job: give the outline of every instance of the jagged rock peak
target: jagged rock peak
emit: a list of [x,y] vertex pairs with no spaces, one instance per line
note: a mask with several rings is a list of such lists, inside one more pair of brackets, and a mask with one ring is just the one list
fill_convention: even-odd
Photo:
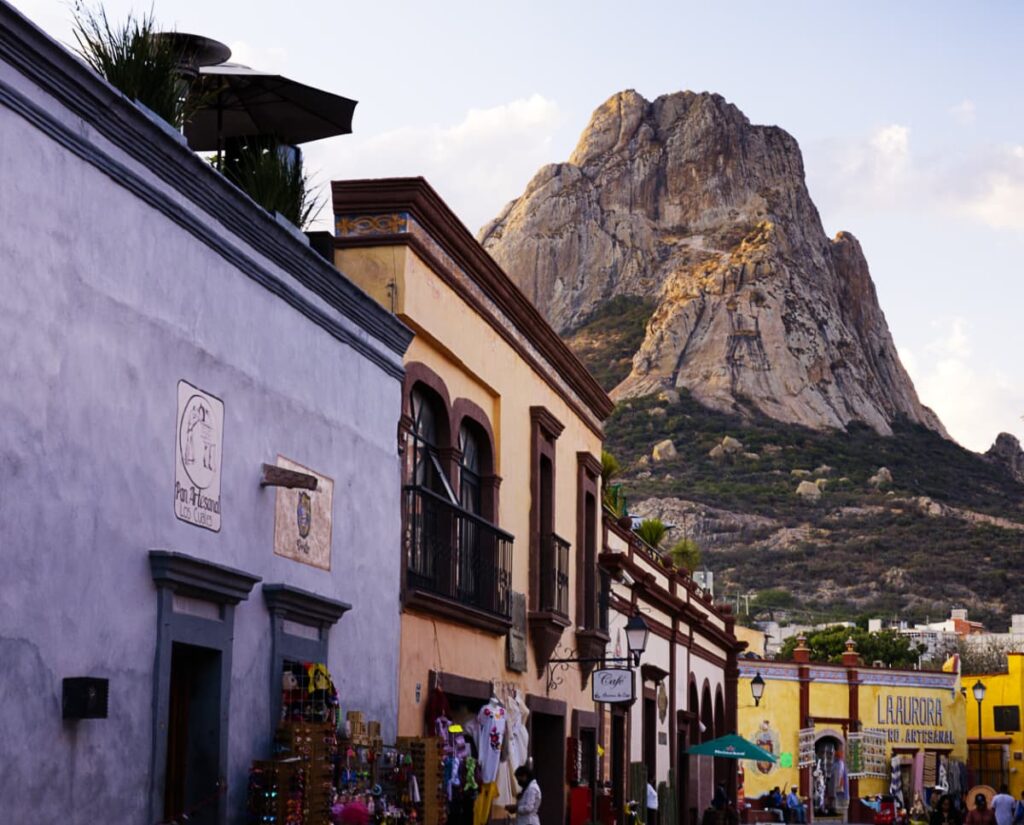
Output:
[[630,89],[612,96],[594,112],[568,162],[542,167],[522,194],[480,233],[481,242],[562,333],[575,329],[607,300],[620,295],[643,297],[657,304],[629,374],[613,392],[616,397],[642,395],[669,387],[684,387],[709,407],[739,412],[755,408],[779,420],[815,427],[840,427],[858,419],[887,434],[896,418],[906,418],[946,434],[936,416],[921,403],[897,355],[859,242],[845,231],[829,241],[805,185],[802,157],[797,141],[779,127],[752,125],[739,109],[716,94],[679,92],[648,101]]
[[1017,481],[1024,483],[1024,452],[1018,439],[1011,434],[1003,432],[998,435],[992,446],[984,455],[995,463],[1004,466]]

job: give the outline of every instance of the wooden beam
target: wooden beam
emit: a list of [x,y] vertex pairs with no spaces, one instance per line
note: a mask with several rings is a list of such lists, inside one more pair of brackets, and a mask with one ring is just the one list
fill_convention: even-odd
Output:
[[318,481],[315,476],[264,463],[262,467],[261,487],[269,486],[305,489],[313,491],[317,489]]

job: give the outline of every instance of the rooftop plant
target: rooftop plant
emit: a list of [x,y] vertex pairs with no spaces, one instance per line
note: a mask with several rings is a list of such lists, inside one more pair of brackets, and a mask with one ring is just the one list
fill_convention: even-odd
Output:
[[91,7],[82,2],[75,2],[73,32],[81,56],[87,64],[130,99],[135,99],[179,130],[203,102],[187,95],[178,73],[178,68],[182,55],[171,39],[160,37],[152,11],[141,16],[129,13],[123,23],[111,23],[103,6]]

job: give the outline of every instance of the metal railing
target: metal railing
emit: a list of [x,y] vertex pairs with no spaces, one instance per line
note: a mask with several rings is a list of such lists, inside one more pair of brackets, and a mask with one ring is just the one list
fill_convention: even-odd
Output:
[[480,517],[451,503],[443,497],[425,488],[407,485],[404,489],[406,513],[407,583],[408,588],[432,593],[485,612],[508,618],[510,614],[509,594],[511,586],[512,554],[513,537]]
[[545,611],[556,612],[568,618],[569,602],[569,543],[552,532],[542,537],[541,542],[540,577],[540,610]]

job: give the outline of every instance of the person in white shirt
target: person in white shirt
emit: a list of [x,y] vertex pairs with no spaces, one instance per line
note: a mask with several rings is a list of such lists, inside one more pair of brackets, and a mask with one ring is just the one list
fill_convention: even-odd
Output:
[[1016,803],[1014,797],[1009,794],[1007,785],[1003,784],[1000,788],[999,793],[994,796],[991,802],[991,807],[994,813],[997,825],[1012,825]]
[[524,765],[519,767],[515,772],[515,779],[521,790],[517,803],[506,807],[507,812],[516,814],[515,825],[540,825],[539,812],[542,796],[539,786],[533,775],[532,771]]

